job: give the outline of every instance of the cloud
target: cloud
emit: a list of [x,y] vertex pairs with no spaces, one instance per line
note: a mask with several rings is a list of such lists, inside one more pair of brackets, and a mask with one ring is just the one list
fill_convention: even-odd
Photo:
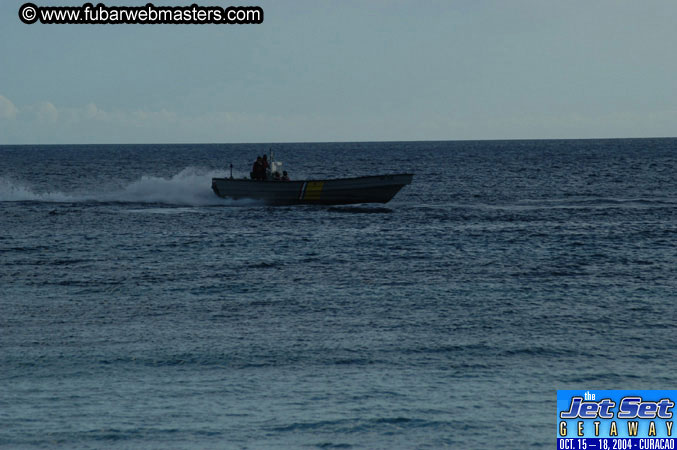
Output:
[[377,140],[518,139],[674,136],[677,110],[671,109],[641,113],[632,111],[608,113],[571,113],[529,114],[519,111],[503,111],[499,113],[450,114],[415,111],[395,112],[387,116],[366,113],[361,115],[300,113],[292,114],[274,114],[259,112],[221,111],[206,111],[192,114],[164,109],[104,109],[91,102],[81,106],[59,106],[47,101],[38,104],[17,107],[5,97],[0,96],[0,144],[83,144],[277,142],[360,141]]
[[0,94],[0,119],[15,119],[17,115],[18,110],[14,104],[8,99]]
[[83,108],[84,116],[88,119],[94,119],[101,120],[105,119],[106,115],[104,111],[99,110],[99,109],[94,103],[90,103]]
[[38,108],[37,113],[37,117],[40,122],[55,123],[58,121],[59,116],[59,112],[55,106],[50,102],[42,102]]

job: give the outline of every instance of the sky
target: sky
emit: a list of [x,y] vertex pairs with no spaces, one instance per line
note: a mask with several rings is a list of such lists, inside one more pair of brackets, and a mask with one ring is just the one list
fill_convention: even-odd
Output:
[[[220,0],[194,0],[202,6],[259,5],[265,11],[262,25],[26,25],[17,16],[22,1],[4,0],[0,3],[0,144],[199,143],[378,141],[655,137],[677,136],[677,2],[673,0],[266,0],[233,3]],[[32,1],[39,6],[81,6],[84,2]],[[145,5],[147,1],[107,0],[106,6]],[[154,0],[154,5],[189,5],[193,1]]]

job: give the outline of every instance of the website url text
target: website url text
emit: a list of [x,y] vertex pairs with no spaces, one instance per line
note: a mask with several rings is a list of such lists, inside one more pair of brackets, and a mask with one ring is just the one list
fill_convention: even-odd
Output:
[[217,6],[202,6],[195,4],[188,6],[156,6],[151,3],[138,7],[116,6],[110,6],[100,3],[95,6],[91,3],[86,3],[81,6],[68,7],[39,7],[32,3],[25,3],[19,9],[19,17],[25,24],[32,24],[38,21],[44,24],[261,24],[264,19],[264,13],[262,8],[257,6],[231,6],[224,9]]

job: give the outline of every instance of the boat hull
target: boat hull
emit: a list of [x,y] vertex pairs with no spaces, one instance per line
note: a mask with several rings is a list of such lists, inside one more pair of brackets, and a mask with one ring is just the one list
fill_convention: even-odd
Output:
[[305,204],[332,205],[366,203],[387,203],[406,185],[411,183],[414,174],[393,174],[340,179],[318,180],[284,181],[257,181],[246,179],[212,178],[212,189],[219,197],[235,199],[250,199],[261,200],[270,205],[288,205]]

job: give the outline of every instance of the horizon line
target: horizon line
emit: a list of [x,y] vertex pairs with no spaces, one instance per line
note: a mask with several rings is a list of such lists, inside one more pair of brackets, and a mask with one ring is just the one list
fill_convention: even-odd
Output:
[[103,146],[108,145],[137,145],[141,146],[148,145],[278,145],[301,144],[329,144],[352,143],[406,143],[435,142],[490,142],[513,141],[578,141],[601,140],[630,140],[653,139],[676,139],[677,136],[653,136],[649,137],[606,137],[584,138],[507,138],[485,139],[440,139],[418,140],[351,140],[329,141],[271,141],[249,142],[138,142],[116,143],[78,143],[42,144],[32,143],[10,144],[0,144],[0,146],[92,146],[99,145]]

